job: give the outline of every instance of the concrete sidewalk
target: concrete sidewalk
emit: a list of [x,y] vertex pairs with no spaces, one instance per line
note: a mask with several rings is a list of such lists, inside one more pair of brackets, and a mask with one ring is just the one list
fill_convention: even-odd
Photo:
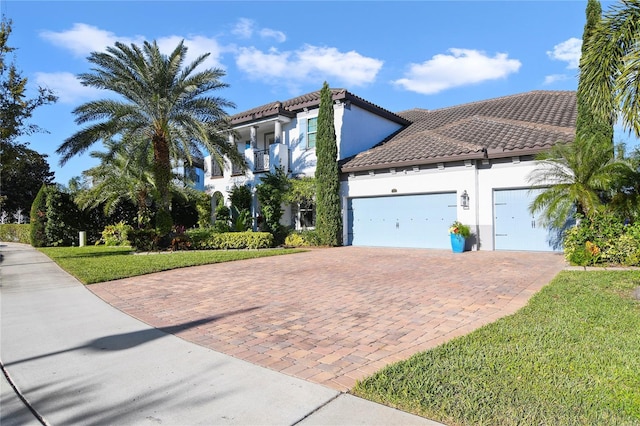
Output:
[[[378,424],[383,425],[439,425],[437,423],[299,379],[275,372],[188,342],[147,325],[124,314],[102,301],[45,256],[28,245],[0,242],[0,253],[3,257],[0,267],[0,359],[6,372],[19,391],[45,423],[53,425],[151,424],[188,425],[200,424],[283,425]],[[41,423],[24,405],[2,377],[0,422],[3,426]]]

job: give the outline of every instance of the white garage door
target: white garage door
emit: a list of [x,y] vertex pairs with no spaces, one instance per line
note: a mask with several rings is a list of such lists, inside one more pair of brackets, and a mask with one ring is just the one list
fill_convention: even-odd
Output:
[[540,220],[529,212],[529,207],[531,203],[540,192],[539,190],[519,189],[512,189],[508,190],[494,190],[494,214],[495,250],[547,251],[561,250],[557,243],[554,233],[540,224]]
[[456,193],[439,193],[437,194],[424,194],[377,197],[353,198],[349,199],[348,208],[348,244],[358,246],[403,247],[422,248],[450,248],[448,229],[451,223],[457,219]]

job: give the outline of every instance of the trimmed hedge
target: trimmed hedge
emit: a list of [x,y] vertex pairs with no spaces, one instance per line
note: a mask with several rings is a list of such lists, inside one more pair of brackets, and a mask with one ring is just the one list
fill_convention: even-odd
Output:
[[191,248],[196,249],[256,249],[269,248],[273,246],[274,240],[273,235],[267,232],[229,232],[221,233],[217,232],[212,228],[186,230],[186,234],[191,241]]
[[31,224],[0,224],[0,241],[11,242],[17,242],[19,243],[30,244],[30,236]]
[[285,246],[290,247],[302,247],[317,246],[321,246],[321,240],[319,234],[314,230],[305,230],[301,231],[293,231],[288,234],[284,242]]

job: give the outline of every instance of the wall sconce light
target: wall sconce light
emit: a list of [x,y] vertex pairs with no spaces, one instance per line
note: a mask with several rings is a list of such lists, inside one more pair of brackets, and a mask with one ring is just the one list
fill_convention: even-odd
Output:
[[466,190],[465,189],[460,197],[460,204],[463,208],[464,209],[469,209],[469,196]]

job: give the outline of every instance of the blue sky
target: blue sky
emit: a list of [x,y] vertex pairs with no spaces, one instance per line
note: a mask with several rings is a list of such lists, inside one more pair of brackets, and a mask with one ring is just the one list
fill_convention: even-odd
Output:
[[[214,94],[236,103],[237,109],[227,111],[232,114],[277,100],[283,100],[319,89],[325,80],[333,87],[340,87],[394,112],[416,107],[433,109],[534,90],[576,90],[581,40],[585,19],[586,1],[333,1],[327,2],[293,1],[51,1],[0,0],[0,11],[14,22],[9,44],[17,48],[15,62],[34,90],[37,84],[54,90],[60,99],[55,105],[41,107],[31,121],[48,130],[49,134],[34,134],[20,140],[30,143],[30,148],[46,155],[58,182],[66,185],[70,178],[95,165],[94,160],[85,155],[72,159],[62,169],[55,151],[64,140],[82,128],[74,122],[73,109],[84,102],[105,97],[106,93],[81,86],[74,76],[91,69],[86,59],[90,52],[103,50],[117,41],[138,44],[145,40],[156,40],[166,53],[184,39],[193,58],[202,53],[210,52],[206,66],[224,68],[229,87]],[[614,2],[602,2],[604,11]],[[102,147],[97,143],[91,150],[98,150]]]

